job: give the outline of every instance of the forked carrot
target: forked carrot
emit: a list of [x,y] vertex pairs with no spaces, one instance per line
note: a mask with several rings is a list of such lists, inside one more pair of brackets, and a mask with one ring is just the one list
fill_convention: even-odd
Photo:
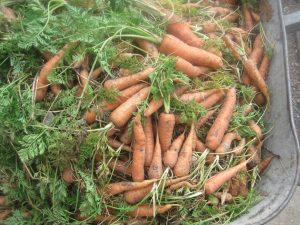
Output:
[[65,168],[62,173],[62,179],[63,179],[65,183],[69,185],[75,182],[74,173],[74,171],[70,168]]

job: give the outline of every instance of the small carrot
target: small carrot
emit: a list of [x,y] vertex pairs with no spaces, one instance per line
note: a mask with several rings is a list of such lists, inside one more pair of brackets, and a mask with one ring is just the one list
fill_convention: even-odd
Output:
[[5,206],[6,204],[6,196],[0,196],[0,206]]
[[145,156],[145,166],[150,166],[153,158],[154,150],[154,140],[153,127],[151,115],[150,117],[146,117],[146,120],[144,130],[146,139]]
[[126,163],[122,161],[118,160],[113,160],[108,163],[108,168],[121,174],[123,174],[131,177],[131,173],[132,169],[131,171],[131,166],[126,165]]
[[208,109],[210,108],[220,101],[224,96],[224,92],[225,91],[221,90],[217,92],[213,94],[212,94],[209,96],[204,100],[200,103],[204,108]]
[[176,37],[181,40],[185,43],[189,45],[197,48],[201,48],[205,42],[201,39],[195,34],[193,32],[190,28],[188,24],[183,22],[179,22],[177,23],[172,23],[168,25],[167,29],[167,33],[168,33]]
[[134,120],[133,130],[134,138],[135,144],[134,142],[133,151],[133,157],[131,169],[132,169],[132,177],[133,181],[143,181],[144,179],[144,174],[145,154],[145,149],[146,139],[144,131],[142,126],[140,113],[139,115],[138,113]]
[[173,169],[174,174],[179,177],[185,176],[188,175],[192,164],[193,145],[194,141],[195,131],[194,124],[192,124],[190,131],[179,153],[178,159]]
[[130,144],[132,141],[132,137],[129,133],[129,129],[127,125],[123,132],[121,136],[120,137],[120,141],[126,145],[130,145]]
[[195,66],[186,60],[180,57],[177,57],[176,63],[175,65],[176,69],[187,75],[188,77],[192,78],[197,77],[201,77],[199,76],[204,75],[208,73],[211,69],[207,67],[201,66]]
[[101,75],[102,71],[103,71],[101,67],[96,68],[93,72],[92,71],[91,77],[94,81],[95,80]]
[[50,87],[52,93],[56,96],[61,92],[61,86],[58,84],[51,84]]
[[236,89],[231,87],[228,91],[222,107],[219,114],[216,119],[209,131],[206,137],[206,145],[209,149],[214,150],[219,146],[226,131],[229,125],[229,123],[236,105]]
[[182,134],[177,137],[172,143],[169,149],[165,152],[164,151],[163,158],[163,162],[166,167],[169,166],[167,167],[173,168],[177,162],[178,154],[182,146],[185,137],[183,132]]
[[258,168],[259,173],[262,174],[271,162],[275,156],[276,157],[279,158],[279,156],[274,154],[270,152],[270,154],[269,154],[259,163]]
[[223,37],[224,43],[225,41],[226,46],[231,52],[236,60],[240,61],[241,59],[241,57],[238,51],[235,46],[234,42],[232,40],[229,36],[230,35],[226,35]]
[[152,159],[148,172],[148,177],[152,179],[157,179],[161,177],[163,173],[162,156],[162,150],[160,145],[160,141],[158,135],[158,131],[156,137],[156,142],[154,151]]
[[252,30],[253,26],[253,22],[249,7],[244,3],[242,5],[242,11],[244,18],[244,24],[245,30],[249,31]]
[[181,181],[183,182],[180,182],[176,184],[171,185],[167,190],[168,193],[169,191],[169,193],[173,191],[177,190],[183,187],[188,187],[190,189],[194,189],[198,186],[196,185],[194,185],[186,181]]
[[84,116],[84,118],[87,124],[89,125],[93,124],[96,120],[96,114],[93,110],[90,110],[86,111],[86,112]]
[[157,180],[155,179],[151,179],[153,180],[145,180],[141,182],[132,182],[122,181],[124,182],[111,183],[106,186],[106,193],[111,196],[114,195],[116,195],[124,192],[129,191],[146,187],[152,184]]
[[148,54],[153,57],[158,57],[159,55],[159,53],[157,47],[152,43],[146,40],[142,39],[135,39],[134,42],[144,51]]
[[233,154],[237,156],[237,155],[241,155],[243,152],[245,147],[246,141],[246,139],[244,138],[242,138],[239,143],[236,147],[232,149]]
[[150,87],[146,87],[142,89],[141,90],[131,97],[117,108],[110,114],[110,121],[114,123],[116,127],[123,127],[129,120],[132,116],[132,113],[136,111],[137,109],[138,103],[139,105],[141,101],[145,100],[148,95],[150,91]]
[[214,114],[216,111],[216,109],[214,109],[209,111],[208,111],[205,116],[202,117],[197,121],[195,126],[196,130],[200,129]]
[[235,140],[241,140],[241,137],[235,132],[232,132],[225,134],[223,138],[221,143],[215,151],[222,159],[225,155],[227,151],[228,152],[231,146],[232,141]]
[[150,67],[138,73],[125,77],[120,77],[115,79],[111,79],[106,81],[105,80],[104,87],[108,89],[111,88],[115,88],[119,90],[122,90],[127,88],[142,81],[146,80],[149,76],[154,70],[155,69]]
[[250,122],[249,120],[249,125],[250,129],[254,131],[256,134],[256,136],[259,142],[260,141],[264,138],[263,137],[262,130],[261,129],[257,123],[253,120],[251,120]]
[[196,139],[195,142],[195,151],[198,152],[204,152],[206,148],[207,147],[203,144],[205,143],[203,143],[198,139]]
[[177,38],[171,35],[165,35],[159,47],[159,51],[162,53],[169,55],[175,55],[180,57],[197,66],[203,66],[215,69],[217,69],[223,66],[223,63],[221,58],[213,54],[201,49],[190,46],[186,44]]
[[127,213],[127,215],[134,217],[155,217],[157,213],[158,214],[162,214],[166,212],[172,208],[174,206],[171,204],[166,204],[168,205],[158,206],[140,205],[134,210]]
[[170,113],[162,113],[159,115],[158,122],[158,134],[160,142],[162,153],[166,152],[169,148],[170,147],[172,138],[173,132],[175,125],[175,118],[174,114]]
[[213,193],[219,189],[224,183],[228,181],[233,177],[239,172],[245,168],[248,162],[249,161],[245,161],[233,167],[227,169],[223,171],[219,172],[211,177],[207,180],[204,186],[205,192],[208,195]]
[[132,152],[132,150],[130,146],[126,145],[125,145],[117,140],[113,139],[114,138],[110,138],[107,140],[107,144],[113,148],[120,148],[120,149],[128,152]]
[[62,179],[63,179],[65,183],[69,185],[75,182],[74,173],[72,169],[70,168],[65,168],[63,171],[62,175]]

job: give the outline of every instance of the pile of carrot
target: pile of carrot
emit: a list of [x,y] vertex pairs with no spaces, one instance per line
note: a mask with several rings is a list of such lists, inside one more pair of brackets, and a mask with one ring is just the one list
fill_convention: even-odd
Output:
[[[257,112],[270,103],[270,95],[266,80],[271,57],[267,52],[267,39],[259,30],[260,22],[259,11],[252,9],[245,3],[238,5],[237,1],[220,1],[216,3],[208,1],[200,3],[186,3],[181,6],[184,10],[202,10],[215,19],[208,22],[198,21],[196,17],[172,14],[169,9],[156,6],[167,15],[163,18],[167,24],[164,36],[154,42],[141,38],[131,40],[135,50],[123,53],[122,57],[130,59],[142,55],[146,67],[134,72],[125,69],[114,63],[110,63],[111,69],[118,71],[115,77],[106,76],[106,72],[100,68],[94,68],[88,56],[72,65],[78,76],[76,96],[79,100],[86,95],[88,86],[97,80],[101,80],[101,88],[108,91],[115,90],[118,94],[113,101],[105,100],[97,102],[81,114],[86,124],[91,127],[103,126],[103,121],[112,126],[105,131],[107,146],[116,152],[116,157],[106,158],[105,154],[97,153],[94,158],[97,164],[102,165],[105,161],[111,178],[106,184],[98,187],[98,193],[108,202],[122,201],[131,208],[125,214],[129,217],[155,217],[159,214],[169,214],[174,216],[179,205],[167,196],[184,194],[184,190],[200,192],[206,202],[212,195],[225,204],[232,202],[237,196],[247,197],[251,185],[250,173],[263,173],[274,156],[273,153],[262,159],[262,148],[265,136],[260,119],[253,111]],[[35,102],[44,102],[49,88],[57,99],[64,90],[61,86],[50,84],[48,78],[52,71],[62,62],[67,51],[74,51],[76,43],[67,43],[57,53],[48,55],[44,52],[45,62],[34,81],[33,90]],[[169,96],[154,97],[153,77],[160,71],[157,64],[151,62],[158,62],[161,57],[169,57],[174,61],[173,70],[185,76],[190,81],[190,85],[182,84],[177,80],[173,80],[174,90]],[[186,121],[172,106],[172,100],[184,104],[192,104],[202,108],[205,114],[192,121]],[[110,205],[106,214],[99,215],[95,220],[99,222],[110,223],[117,222],[120,214],[117,209]],[[62,171],[62,178],[66,184],[72,185],[81,181],[76,178],[74,170],[70,167]],[[213,77],[221,71],[226,71],[235,82],[220,86]],[[245,125],[252,135],[246,135],[233,127],[237,114],[247,121]],[[241,87],[250,89],[254,94],[252,99],[243,98]],[[159,202],[154,201],[153,195],[159,189],[163,194]],[[77,220],[86,220],[78,211],[74,216]],[[0,214],[0,220],[9,215],[3,209]],[[0,209],[5,203],[5,196],[0,196]],[[222,49],[215,46],[214,41],[221,43]],[[221,25],[225,22],[230,25],[226,29]],[[171,102],[171,107],[166,107],[166,102]],[[204,173],[199,175],[200,165]],[[198,160],[203,156],[203,164]],[[146,0],[150,4],[155,3]],[[199,196],[195,195],[195,201]],[[201,29],[195,30],[196,26]]]

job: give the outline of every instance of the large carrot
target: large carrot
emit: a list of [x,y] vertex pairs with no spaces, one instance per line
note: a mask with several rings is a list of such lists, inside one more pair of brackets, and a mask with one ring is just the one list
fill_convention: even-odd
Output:
[[184,59],[180,57],[177,57],[176,66],[175,64],[176,69],[187,75],[188,77],[192,78],[207,74],[210,70],[210,68],[202,66],[195,66],[191,64],[191,63]]
[[244,18],[244,26],[247,31],[250,31],[253,27],[253,22],[250,10],[248,6],[244,3],[242,5],[242,11]]
[[179,153],[178,159],[173,169],[174,174],[179,177],[185,176],[188,175],[192,164],[192,160],[193,148],[195,132],[194,124],[192,124],[190,131]]
[[160,45],[159,50],[161,52],[168,55],[175,55],[180,57],[188,61],[194,65],[199,66],[205,66],[210,68],[217,69],[223,66],[223,63],[221,58],[213,54],[201,49],[194,47],[188,45],[183,42],[177,38],[171,35],[165,35]]
[[148,54],[153,57],[158,57],[159,55],[159,53],[157,47],[152,43],[146,40],[142,39],[135,39],[134,42],[143,50]]
[[150,166],[151,163],[153,158],[154,148],[154,140],[153,127],[152,120],[151,116],[149,117],[147,117],[146,120],[144,130],[146,139],[145,156],[145,166]]
[[205,91],[201,92],[198,92],[198,91],[186,93],[180,96],[179,99],[182,101],[190,101],[194,100],[199,103],[203,101],[208,97],[213,94],[219,91],[218,89],[212,89],[210,90]]
[[221,158],[222,158],[226,155],[223,155],[230,150],[231,144],[233,141],[234,140],[241,140],[241,137],[235,132],[231,132],[226,134],[225,134],[220,145],[218,147],[215,152],[218,153]]
[[140,72],[129,76],[116,78],[117,79],[112,79],[108,80],[104,83],[104,87],[109,89],[110,88],[115,88],[119,90],[122,90],[147,79],[149,76],[154,70],[154,68],[150,67]]
[[116,195],[124,192],[129,191],[146,187],[152,184],[157,180],[155,179],[151,179],[153,180],[145,180],[141,182],[132,182],[122,181],[124,182],[111,183],[106,186],[106,193],[109,195]]
[[134,217],[155,217],[157,213],[158,214],[162,214],[166,212],[172,208],[174,206],[170,204],[166,204],[168,205],[161,206],[157,206],[141,205],[138,206],[137,209],[134,210],[127,213],[127,215]]
[[34,82],[34,87],[33,87],[35,99],[36,101],[40,101],[44,99],[48,87],[47,85],[49,84],[48,77],[51,73],[52,71],[57,65],[60,62],[64,55],[66,50],[70,47],[67,43],[63,48],[56,53],[50,60],[45,63],[38,76],[36,80],[36,82]]
[[107,142],[107,144],[113,148],[120,148],[120,149],[128,152],[132,152],[132,149],[129,147],[131,146],[125,145],[117,140],[112,138],[109,138]]
[[248,162],[249,161],[245,161],[233,167],[227,169],[218,173],[211,177],[207,180],[204,186],[205,192],[208,195],[213,193],[219,189],[224,183],[228,181],[233,177],[239,172],[245,168]]
[[244,66],[245,71],[249,77],[259,89],[266,98],[267,100],[268,103],[270,99],[269,94],[268,88],[264,80],[261,76],[258,70],[254,61],[250,59],[249,59],[245,61]]
[[110,110],[110,111],[115,109],[131,97],[139,91],[144,88],[148,86],[146,83],[140,83],[127,88],[121,91],[120,94],[113,103],[104,102],[103,104],[106,109]]
[[133,128],[134,140],[135,142],[133,148],[133,156],[131,170],[132,168],[132,177],[133,181],[143,181],[144,179],[144,173],[145,153],[145,149],[146,139],[144,131],[142,126],[140,113],[135,117],[134,122]]
[[195,34],[193,32],[190,28],[188,24],[183,22],[179,22],[177,23],[173,23],[168,25],[167,29],[167,33],[168,33],[176,37],[185,43],[189,45],[197,48],[201,48],[205,42],[201,39]]
[[215,105],[218,102],[224,97],[224,92],[225,91],[221,90],[217,92],[213,94],[212,94],[209,96],[204,100],[200,103],[204,108],[208,109]]
[[168,150],[171,144],[171,143],[173,132],[175,125],[175,118],[174,114],[170,113],[162,113],[159,115],[158,124],[158,134],[160,142],[161,148],[161,149],[163,153]]
[[121,174],[126,175],[131,177],[132,173],[131,174],[132,169],[131,171],[131,166],[126,165],[126,163],[122,161],[118,160],[113,160],[108,163],[108,168]]
[[160,145],[160,141],[158,136],[158,132],[157,131],[156,140],[155,148],[152,159],[148,172],[148,177],[152,179],[157,179],[161,177],[163,173],[162,156],[162,150]]
[[225,42],[226,46],[231,52],[235,59],[239,61],[241,60],[241,57],[237,49],[236,48],[234,43],[229,35],[225,35],[223,38],[224,42]]
[[219,114],[216,119],[209,131],[206,137],[206,145],[209,149],[214,150],[219,146],[226,131],[229,125],[230,120],[234,111],[236,102],[236,88],[232,88],[228,90],[228,91],[222,107]]
[[131,97],[117,108],[111,113],[110,117],[110,121],[112,121],[117,127],[121,127],[125,125],[132,116],[132,113],[136,111],[137,109],[138,104],[140,104],[140,102],[146,99],[150,91],[150,87],[148,87],[141,89],[141,90]]
[[177,137],[172,143],[169,149],[165,152],[164,151],[163,158],[163,162],[166,167],[169,166],[167,167],[173,168],[177,162],[178,154],[182,146],[185,137],[183,132],[182,134]]
[[214,109],[209,111],[208,111],[205,116],[202,117],[197,121],[195,126],[196,130],[200,129],[214,114],[216,111],[216,109]]

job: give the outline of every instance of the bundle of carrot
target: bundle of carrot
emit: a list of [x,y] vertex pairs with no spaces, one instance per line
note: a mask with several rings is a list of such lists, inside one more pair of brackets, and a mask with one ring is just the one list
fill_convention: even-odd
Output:
[[189,223],[222,224],[235,219],[256,203],[260,196],[254,185],[276,155],[270,152],[262,158],[263,141],[267,132],[262,116],[270,103],[270,95],[266,81],[272,50],[261,24],[259,4],[256,0],[239,1],[231,0],[207,1],[143,1],[83,1],[51,1],[45,6],[41,1],[20,3],[10,6],[0,6],[1,16],[6,17],[7,37],[0,47],[4,52],[0,71],[6,74],[1,90],[3,102],[0,106],[1,133],[8,147],[1,147],[1,153],[0,212],[0,221],[6,224],[41,223],[67,224],[72,222],[111,224],[161,224],[185,222]]

